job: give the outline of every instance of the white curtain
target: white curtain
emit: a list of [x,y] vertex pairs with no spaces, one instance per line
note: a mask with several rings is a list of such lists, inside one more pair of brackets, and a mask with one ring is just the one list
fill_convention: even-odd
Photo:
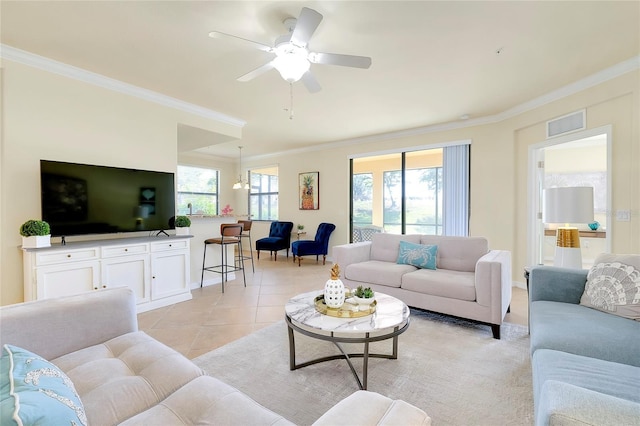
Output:
[[458,236],[468,236],[469,230],[469,144],[444,147],[443,152],[443,235]]

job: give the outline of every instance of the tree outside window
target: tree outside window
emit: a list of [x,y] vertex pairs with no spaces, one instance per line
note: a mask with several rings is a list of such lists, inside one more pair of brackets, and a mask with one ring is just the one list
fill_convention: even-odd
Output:
[[[214,215],[218,215],[218,191],[219,173],[217,170],[188,166],[179,166],[177,170],[177,211],[179,215],[193,214]],[[191,204],[191,209],[189,209],[189,204]]]
[[252,220],[278,220],[278,167],[269,167],[269,168],[249,170],[250,189],[249,196],[249,214]]

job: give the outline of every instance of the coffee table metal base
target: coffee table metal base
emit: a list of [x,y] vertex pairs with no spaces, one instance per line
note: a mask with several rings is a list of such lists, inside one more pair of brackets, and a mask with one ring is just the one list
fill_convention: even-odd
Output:
[[[365,337],[336,336],[334,332],[327,334],[314,333],[314,332],[300,327],[293,323],[290,317],[286,314],[285,319],[288,326],[289,347],[290,357],[290,370],[296,370],[311,365],[338,359],[345,359],[360,389],[367,390],[368,362],[369,358],[397,359],[398,355],[398,336],[408,329],[410,322],[409,317],[406,322],[402,327],[396,326],[388,333],[372,336],[369,332],[363,333]],[[323,357],[297,364],[295,358],[295,345],[294,330],[304,335],[317,339],[328,341],[334,344],[340,350],[341,354],[332,355]],[[369,343],[392,339],[392,354],[369,353]],[[347,353],[339,343],[360,343],[364,344],[363,353]],[[351,360],[353,358],[363,358],[362,380],[359,376]]]

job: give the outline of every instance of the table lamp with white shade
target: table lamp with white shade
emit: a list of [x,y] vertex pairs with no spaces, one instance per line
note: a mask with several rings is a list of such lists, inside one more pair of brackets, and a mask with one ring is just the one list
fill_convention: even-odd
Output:
[[574,224],[593,222],[594,218],[593,187],[562,187],[560,188],[549,188],[544,190],[543,223],[551,223],[564,224],[557,228],[554,266],[583,269],[578,227],[569,225]]

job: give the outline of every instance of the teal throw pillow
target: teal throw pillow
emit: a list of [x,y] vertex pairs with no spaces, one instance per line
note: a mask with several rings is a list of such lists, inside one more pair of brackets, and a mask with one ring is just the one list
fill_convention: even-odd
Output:
[[399,254],[397,260],[397,264],[408,264],[419,268],[436,270],[437,245],[429,245],[417,244],[404,241],[400,241]]
[[0,425],[87,425],[87,418],[82,404],[73,384],[67,375],[50,362],[33,353],[21,348],[5,344],[0,359]]

